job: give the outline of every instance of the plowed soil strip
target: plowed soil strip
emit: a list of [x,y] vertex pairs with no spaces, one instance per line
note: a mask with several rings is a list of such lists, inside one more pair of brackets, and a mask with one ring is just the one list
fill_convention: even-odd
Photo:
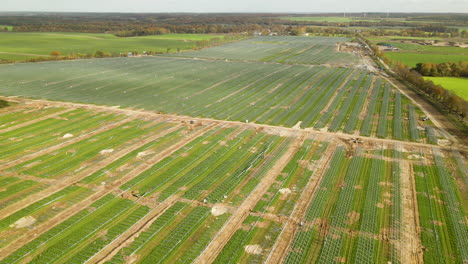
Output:
[[266,263],[281,263],[287,254],[290,246],[296,233],[297,222],[293,219],[303,219],[307,210],[309,204],[313,198],[316,191],[329,165],[329,163],[332,158],[337,142],[333,140],[332,142],[322,157],[311,179],[306,186],[302,194],[298,200],[290,217],[286,223],[273,248],[268,258]]
[[[103,197],[102,191],[97,191],[97,192],[83,200],[70,207],[64,211],[58,214],[44,223],[37,226],[34,229],[25,231],[17,240],[11,241],[7,244],[9,245],[0,250],[0,260],[6,257],[14,252],[20,248],[24,245],[30,242],[41,235],[75,214],[80,211],[87,207],[94,202]],[[104,195],[109,192],[107,189]],[[36,200],[32,201],[36,203]]]
[[400,177],[403,201],[402,214],[402,230],[400,243],[401,263],[424,263],[423,258],[422,246],[420,239],[420,230],[418,208],[416,193],[416,189],[412,164],[408,161],[402,160],[400,164],[401,168]]
[[135,224],[128,229],[123,233],[104,248],[87,261],[87,263],[104,263],[108,261],[123,248],[127,246],[137,237],[144,231],[150,227],[157,218],[165,212],[169,208],[176,203],[179,199],[178,195],[174,195],[161,203],[143,218]]
[[[176,144],[164,150],[146,162],[127,173],[126,176],[116,181],[109,185],[101,186],[99,188],[93,195],[80,202],[32,230],[25,232],[23,237],[11,243],[0,251],[0,259],[4,258],[18,249],[25,244],[30,242],[36,237],[41,235],[71,216],[87,207],[104,196],[118,189],[120,185],[125,183],[132,179],[151,167],[156,163],[173,153],[204,133],[213,128],[213,126],[206,126],[206,127],[190,135]],[[86,173],[78,178],[75,177],[71,180],[59,185],[63,188],[80,180],[103,167],[104,167],[118,158],[109,159],[109,161]],[[158,137],[154,136],[146,139],[140,143],[126,149],[118,153],[119,158],[153,140]],[[34,202],[41,198],[31,199]],[[177,126],[170,130],[177,130]],[[159,138],[164,135],[158,135]],[[164,208],[159,206],[156,208]],[[157,212],[162,210],[154,210]],[[45,195],[50,195],[51,193]]]
[[69,112],[76,109],[70,108],[68,109],[67,109],[57,112],[28,121],[11,127],[1,130],[0,129],[0,133],[4,133],[21,128],[38,122],[41,121],[58,116],[59,115]]
[[[88,104],[84,104],[41,100],[4,97],[0,96],[0,99],[13,99],[17,102],[26,102],[41,103],[49,105],[54,105],[64,107],[72,107],[77,108],[92,109],[100,111],[105,110],[110,112],[124,114],[130,116],[136,116],[159,117],[165,119],[165,120],[187,122],[193,120],[197,122],[197,123],[204,122],[235,126],[246,126],[255,129],[270,129],[270,131],[284,131],[284,134],[296,133],[302,131],[306,131],[312,135],[322,135],[337,138],[351,139],[356,137],[356,135],[348,134],[341,132],[333,132],[321,131],[310,128],[304,129],[296,129],[285,127],[281,127],[269,125],[252,123],[245,124],[247,123],[237,121],[219,120],[214,119],[193,117],[171,114],[159,114],[146,110],[119,109],[119,108],[107,106],[100,106]],[[435,145],[431,144],[414,142],[361,136],[358,137],[366,142],[382,143],[393,144],[397,143],[403,146],[427,148],[432,149]],[[463,152],[468,152],[468,146],[454,142],[454,144],[450,146],[437,146],[442,150],[446,150],[450,151],[457,150]],[[2,168],[0,164],[0,171]]]
[[[104,262],[110,260],[119,250],[127,245],[145,229],[155,221],[160,214],[164,213],[165,210],[178,201],[179,197],[173,196],[164,201],[153,209],[149,214],[135,224],[93,257],[94,261]],[[140,174],[149,169],[156,163],[169,156],[184,146],[213,128],[214,128],[214,125],[210,125],[194,133],[163,151],[149,160],[144,164],[135,168],[127,174],[127,176],[113,183],[117,187],[129,181]]]
[[[371,101],[372,95],[375,89],[379,88],[375,86],[376,82],[377,82],[377,78],[373,77],[373,79],[371,83],[371,85],[366,96],[367,96],[367,99],[366,99],[359,115],[359,120],[364,120],[369,110],[369,105]],[[370,78],[372,77],[367,77]]]
[[199,264],[212,263],[235,232],[239,229],[251,210],[268,190],[271,185],[275,182],[276,177],[280,174],[283,169],[293,157],[305,140],[305,134],[300,135],[302,136],[296,138],[293,144],[290,145],[288,150],[280,157],[276,163],[266,174],[254,190],[230,218],[198,258],[193,262]]

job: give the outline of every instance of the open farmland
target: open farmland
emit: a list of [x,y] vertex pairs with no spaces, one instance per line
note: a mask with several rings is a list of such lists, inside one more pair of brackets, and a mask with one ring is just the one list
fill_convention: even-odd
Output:
[[[358,135],[436,143],[440,139],[445,140],[446,135],[434,127],[431,121],[420,121],[426,115],[407,98],[399,92],[385,79],[368,70],[362,65],[358,67],[332,67],[327,63],[323,65],[302,65],[302,63],[316,64],[316,56],[327,57],[326,61],[342,56],[349,57],[358,62],[359,56],[328,49],[310,57],[306,56],[299,64],[291,63],[299,59],[290,58],[291,62],[279,60],[284,51],[267,48],[272,45],[282,46],[284,44],[269,44],[274,37],[262,37],[203,50],[199,52],[179,53],[180,56],[197,56],[197,58],[158,57],[124,58],[4,65],[0,66],[0,77],[3,81],[0,91],[3,95],[18,96],[112,106],[135,109],[143,109],[161,113],[184,115],[222,120],[243,121],[279,126],[308,128],[334,132],[339,131]],[[271,57],[274,62],[254,61],[228,61],[216,59],[198,59],[201,52],[214,57],[225,50],[226,57],[248,53],[251,45],[266,48],[265,53],[258,58]],[[314,38],[276,37],[277,41],[286,43],[294,54],[302,52],[305,43],[314,43]],[[317,43],[327,43],[332,48],[333,38],[318,38]],[[434,132],[429,139],[428,130]],[[307,48],[313,52],[315,46]]]
[[[2,145],[0,173],[2,177],[0,235],[1,263],[84,263],[124,263],[132,259],[147,263],[179,261],[183,263],[243,263],[262,262],[309,263],[313,261],[328,263],[336,259],[377,262],[404,262],[418,256],[430,261],[444,259],[459,263],[465,257],[466,245],[456,241],[464,241],[468,230],[463,222],[465,197],[458,194],[455,181],[467,183],[465,161],[458,151],[401,143],[394,144],[375,139],[358,146],[333,135],[287,128],[195,119],[193,125],[187,118],[100,107],[32,102],[18,104],[9,112],[3,111],[0,117]],[[456,233],[456,239],[442,251],[435,249],[440,236]],[[427,236],[439,225],[439,235]],[[423,255],[420,249],[421,245],[431,250]],[[442,214],[430,214],[431,210],[448,211]],[[416,232],[420,221],[423,233]],[[419,211],[411,211],[416,204]],[[430,173],[426,178],[420,173]]]
[[440,85],[446,89],[451,91],[466,100],[468,100],[468,78],[446,77],[425,77],[425,79],[430,80],[434,82],[434,84]]
[[290,37],[284,36],[280,37],[270,36],[260,37],[203,50],[174,54],[176,56],[197,58],[216,59],[231,60],[273,62],[291,64],[311,64],[315,65],[324,64],[331,64],[337,66],[353,65],[357,63],[357,57],[344,52],[337,52],[340,48],[338,42],[346,41],[346,38],[314,37]]
[[[312,56],[296,62],[277,59],[283,51],[275,49],[250,59],[226,60],[235,45],[253,45],[274,39],[262,37],[200,51],[211,55],[201,59],[197,52],[178,54],[185,57],[145,57],[2,65],[0,69],[0,94],[13,105],[0,111],[0,264],[23,263],[377,263],[460,263],[468,261],[468,230],[466,221],[468,200],[467,148],[437,124],[437,119],[422,121],[421,117],[430,115],[383,76],[378,73],[357,54],[345,53],[347,64],[333,63],[343,54],[332,48],[320,53],[331,56],[321,64]],[[277,38],[278,42],[313,42],[314,38]],[[226,47],[226,56],[217,55],[222,47]],[[345,39],[327,39],[328,44]],[[273,59],[269,61],[262,60],[265,54]],[[236,51],[242,57],[242,48]]]
[[441,53],[433,53],[427,54],[429,53],[407,52],[388,52],[384,55],[393,61],[398,61],[410,67],[415,67],[419,63],[433,63],[437,64],[440,63],[451,62],[468,61],[468,55],[445,54]]
[[196,41],[207,40],[215,38],[223,38],[223,36],[213,35],[183,34],[172,34],[157,36],[151,36],[120,38],[110,34],[76,33],[44,32],[39,33],[5,32],[0,32],[0,60],[17,61],[22,61],[33,58],[40,57],[48,57],[52,51],[58,51],[61,55],[84,54],[93,54],[99,50],[108,53],[116,54],[132,52],[137,52],[141,54],[145,51],[160,52],[165,53],[169,50],[173,52],[180,50],[189,50],[197,47]]
[[398,48],[398,51],[393,51],[385,52],[385,56],[394,62],[398,61],[410,67],[414,67],[419,63],[438,63],[453,62],[468,61],[468,50],[466,45],[462,42],[457,43],[458,46],[449,46],[450,44],[442,39],[438,38],[421,38],[399,37],[390,37],[374,37],[369,39],[375,43],[383,43],[391,45],[396,48]]

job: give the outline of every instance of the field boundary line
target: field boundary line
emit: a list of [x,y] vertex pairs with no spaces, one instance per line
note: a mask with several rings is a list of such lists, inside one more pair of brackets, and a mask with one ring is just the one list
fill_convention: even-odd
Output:
[[286,151],[268,171],[252,192],[233,214],[219,231],[200,255],[195,259],[194,263],[199,264],[212,263],[216,258],[230,239],[242,224],[242,223],[248,216],[250,212],[274,182],[276,178],[294,156],[306,139],[307,133],[300,133],[302,134],[293,141],[288,147],[288,151]]
[[312,177],[307,184],[297,202],[291,214],[272,248],[268,257],[265,263],[269,263],[273,264],[282,262],[286,256],[297,231],[297,222],[293,219],[303,219],[311,200],[313,199],[322,179],[328,168],[338,143],[335,139],[328,147],[324,154],[318,163]]
[[[179,143],[167,148],[151,159],[147,162],[142,164],[126,174],[128,176],[119,179],[111,184],[113,185],[100,186],[100,190],[96,191],[92,196],[86,198],[73,207],[66,210],[43,223],[35,229],[31,230],[29,235],[24,236],[8,246],[0,250],[0,259],[5,257],[12,253],[38,236],[54,227],[65,219],[71,216],[77,212],[85,208],[97,200],[117,189],[124,183],[132,179],[145,171],[159,161],[173,153],[213,127],[215,125],[211,125],[197,131]],[[159,133],[155,135],[139,142],[126,149],[119,152],[119,157],[110,157],[108,162],[98,168],[92,167],[88,170],[93,169],[96,171],[110,163],[124,156],[128,153],[150,142],[156,138],[164,136]],[[59,186],[69,186],[79,181],[95,171],[86,174],[83,170],[81,177],[71,179],[71,181],[64,182]],[[175,130],[179,128],[179,126],[175,126],[170,130]],[[33,198],[33,202],[39,200]],[[52,226],[50,221],[54,221]],[[48,191],[47,189],[41,193]],[[124,191],[119,195],[123,195]],[[55,190],[56,192],[60,190]]]
[[45,154],[55,151],[59,149],[78,142],[80,141],[114,128],[130,121],[134,120],[135,118],[129,117],[124,119],[110,124],[101,128],[85,134],[76,137],[72,139],[58,144],[50,147],[22,157],[18,159],[8,162],[0,166],[0,171],[22,163],[30,160]]
[[394,139],[370,137],[366,136],[349,134],[342,132],[334,132],[322,131],[311,128],[302,129],[253,123],[253,122],[246,123],[238,121],[221,120],[201,117],[193,117],[184,115],[168,114],[161,114],[153,112],[150,110],[143,110],[125,109],[109,106],[102,106],[90,104],[86,104],[67,102],[50,101],[39,99],[27,99],[15,97],[10,97],[0,96],[0,99],[12,99],[17,101],[15,102],[30,102],[41,103],[60,106],[100,110],[104,110],[116,113],[124,114],[128,116],[136,116],[134,115],[160,117],[167,119],[167,121],[188,121],[211,122],[219,124],[229,124],[233,126],[246,126],[252,128],[264,129],[271,134],[285,132],[286,134],[295,133],[299,134],[306,131],[312,135],[323,135],[338,138],[350,139],[357,137],[365,141],[368,141],[376,143],[384,143],[393,144],[398,143],[404,146],[409,146],[432,149],[435,146],[443,150],[448,150],[450,151],[457,150],[464,153],[468,152],[468,147],[457,142],[454,142],[454,145],[446,146],[424,143],[398,140]]
[[[130,241],[140,234],[147,224],[151,225],[162,212],[157,210],[162,204],[165,204],[164,210],[166,209],[179,200],[177,196],[173,196],[167,199],[157,206],[146,216],[135,224],[134,226],[143,221],[147,221],[147,223],[143,223],[143,226],[137,226],[138,231],[136,232],[129,229],[101,250],[102,254],[108,253],[106,255],[101,257],[97,253],[92,259],[102,258],[97,261],[99,262],[106,261],[112,258],[119,250],[125,246],[128,241]],[[214,128],[217,124],[211,124],[195,132],[186,138],[181,140],[177,143],[167,148],[156,155],[146,162],[127,173],[128,177],[121,178],[114,182],[114,186],[118,187],[144,172],[163,159],[171,155],[184,146],[208,131]],[[112,244],[117,244],[114,248],[108,249]],[[174,201],[172,197],[176,197]],[[148,220],[144,219],[151,218]]]
[[150,212],[119,236],[108,244],[89,259],[84,263],[104,263],[112,259],[119,251],[130,243],[143,232],[147,229],[168,209],[177,202],[179,201],[179,197],[177,195],[173,195],[155,207]]
[[[369,106],[374,90],[378,88],[375,85],[377,81],[377,77],[375,75],[371,77],[373,78],[373,79],[370,85],[371,86],[368,90],[368,92],[366,96],[366,99],[358,116],[358,121],[363,121],[365,118],[369,110]],[[358,131],[361,129],[356,126],[355,130],[353,131]]]
[[62,114],[70,112],[74,110],[76,110],[72,108],[68,108],[70,109],[65,109],[61,111],[57,112],[41,117],[37,118],[33,120],[28,121],[14,126],[0,130],[0,134],[3,133],[9,132],[26,126],[37,123],[38,122],[51,118],[55,117]]
[[420,239],[420,235],[419,212],[416,194],[415,176],[412,163],[406,160],[400,160],[400,178],[403,202],[402,203],[402,227],[401,238],[399,242],[400,246],[400,258],[401,263],[424,263],[423,258],[422,245]]
[[0,210],[0,214],[2,217],[6,217],[28,206],[36,201],[38,201],[68,186],[75,184],[86,177],[92,174],[111,163],[123,157],[129,153],[152,141],[176,130],[181,126],[179,125],[166,130],[151,136],[145,139],[139,140],[130,146],[123,149],[119,151],[107,158],[101,161],[94,165],[87,168],[75,175],[64,179],[55,184],[48,188],[42,191],[27,197],[27,198],[9,206]]
[[[95,201],[99,199],[103,196],[100,192],[96,192],[90,196],[68,208],[45,222],[42,223],[33,229],[28,231],[24,232],[22,236],[11,242],[6,246],[0,250],[0,260],[4,259],[14,252],[46,232],[58,225],[76,213],[89,206]],[[107,191],[104,195],[108,193]]]
[[[392,77],[382,70],[378,71],[375,66],[376,62],[368,56],[362,55],[362,59],[364,63],[372,69],[374,69],[375,74],[378,74],[392,85],[396,89],[412,102],[416,106],[420,108],[431,120],[434,124],[444,135],[448,139],[449,139],[458,145],[465,140],[462,138],[458,139],[458,137],[448,132],[447,129],[458,130],[448,119],[421,96],[420,97],[417,93],[395,78]],[[395,72],[384,62],[380,58],[379,60],[389,72],[396,76]]]

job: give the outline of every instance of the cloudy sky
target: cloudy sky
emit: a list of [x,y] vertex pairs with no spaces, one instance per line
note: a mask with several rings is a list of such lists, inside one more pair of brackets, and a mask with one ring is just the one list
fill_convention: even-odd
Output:
[[19,0],[0,0],[0,11],[58,11],[81,12],[297,12],[399,12],[447,12],[468,13],[468,0],[355,0],[237,0],[130,0]]

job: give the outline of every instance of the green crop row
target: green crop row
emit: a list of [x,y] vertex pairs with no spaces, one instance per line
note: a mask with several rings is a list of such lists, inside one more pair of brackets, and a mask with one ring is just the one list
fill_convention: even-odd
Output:
[[0,230],[4,229],[14,223],[21,218],[30,215],[39,210],[49,207],[54,203],[60,201],[75,192],[83,191],[84,188],[76,186],[72,186],[66,188],[47,197],[33,204],[4,218],[0,220]]
[[[116,128],[104,132],[97,135],[70,145],[59,150],[59,152],[54,155],[50,154],[46,154],[26,162],[27,165],[37,161],[41,161],[36,165],[32,166],[21,172],[46,178],[54,178],[59,176],[68,171],[79,168],[80,164],[97,156],[102,150],[109,149],[114,149],[123,144],[128,144],[128,141],[136,138],[148,133],[148,132],[161,125],[161,123],[152,128],[143,128],[141,127],[147,123],[140,121],[131,121]],[[20,164],[9,170],[14,171],[23,168],[26,164]]]
[[26,257],[30,256],[34,253],[41,247],[46,246],[53,241],[65,236],[75,227],[75,225],[81,221],[89,221],[93,219],[87,220],[94,212],[100,209],[108,207],[110,203],[114,200],[114,196],[108,195],[104,197],[93,203],[90,207],[96,210],[95,211],[86,209],[81,211],[69,218],[63,221],[58,225],[36,238],[32,241],[26,244],[14,252],[7,257],[0,261],[1,264],[11,264],[19,262]]
[[[182,131],[186,131],[183,129],[178,129],[174,131],[145,145],[127,154],[121,158],[113,162],[89,176],[80,181],[82,183],[94,183],[101,182],[107,178],[110,173],[118,171],[118,168],[133,161],[137,158],[139,153],[153,149],[162,149],[172,143],[176,142],[182,138]],[[167,125],[160,129],[163,130],[171,127]],[[141,162],[140,160],[135,162]]]
[[360,131],[361,135],[366,136],[370,136],[371,132],[372,125],[375,118],[374,113],[376,112],[376,108],[378,101],[378,100],[382,86],[381,87],[382,80],[381,78],[377,78],[375,85],[374,83],[374,88],[367,108],[367,112],[361,127]]
[[129,245],[123,248],[109,261],[107,263],[117,264],[118,263],[125,263],[125,258],[137,252],[149,243],[159,234],[162,230],[172,224],[178,213],[184,209],[189,205],[179,202],[178,202],[169,208],[151,224],[149,228],[145,230]]
[[34,108],[27,108],[16,110],[11,110],[4,114],[0,115],[0,129],[5,129],[39,118],[64,110],[64,108],[58,107],[52,107],[38,110]]

